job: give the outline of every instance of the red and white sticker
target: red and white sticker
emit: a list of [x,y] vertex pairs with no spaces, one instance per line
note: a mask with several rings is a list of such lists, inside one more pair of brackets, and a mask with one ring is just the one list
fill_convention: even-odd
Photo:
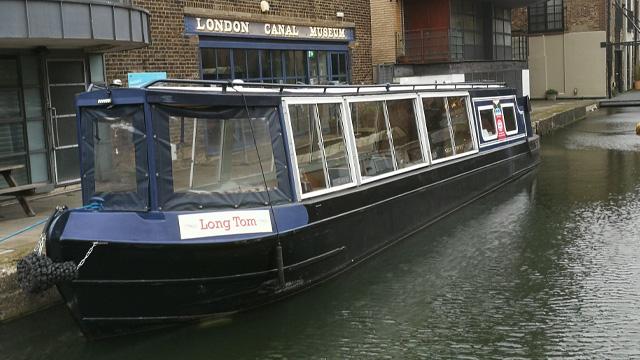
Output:
[[199,238],[229,235],[264,233],[268,233],[272,232],[271,216],[269,210],[249,210],[245,211],[230,211],[203,213],[180,215],[178,217],[181,239],[185,240]]
[[495,109],[495,113],[497,132],[497,139],[500,140],[505,140],[507,136],[505,129],[504,118],[501,107],[496,107]]

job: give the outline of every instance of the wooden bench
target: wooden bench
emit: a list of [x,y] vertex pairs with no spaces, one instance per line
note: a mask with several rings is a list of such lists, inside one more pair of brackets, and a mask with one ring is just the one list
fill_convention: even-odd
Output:
[[12,171],[24,168],[24,165],[13,165],[11,166],[4,166],[0,167],[0,173],[4,178],[9,187],[0,190],[0,196],[15,196],[23,209],[25,214],[32,217],[36,215],[24,196],[26,196],[34,193],[36,189],[47,184],[36,184],[18,185],[17,183],[11,174]]

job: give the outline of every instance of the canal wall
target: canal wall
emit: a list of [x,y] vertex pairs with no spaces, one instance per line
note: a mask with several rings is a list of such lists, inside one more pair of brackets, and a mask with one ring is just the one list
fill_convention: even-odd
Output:
[[8,321],[46,308],[62,302],[60,295],[54,287],[41,294],[35,295],[26,295],[17,285],[16,272],[15,265],[3,265],[0,269],[0,323]]
[[550,101],[534,101],[531,102],[532,110],[531,115],[532,123],[532,127],[535,133],[541,136],[549,134],[558,129],[566,126],[577,121],[585,119],[588,112],[597,110],[597,100],[591,100],[561,101],[554,102]]

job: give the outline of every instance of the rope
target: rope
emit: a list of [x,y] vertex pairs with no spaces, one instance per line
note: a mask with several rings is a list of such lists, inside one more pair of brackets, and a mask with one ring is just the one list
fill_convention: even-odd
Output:
[[[37,222],[15,232],[0,239],[0,244],[8,240],[21,234],[31,230],[47,222],[49,219],[48,217],[37,221]],[[102,202],[96,201],[100,199],[92,199],[92,202],[90,204],[71,210],[76,210],[81,209],[99,211],[103,210]]]

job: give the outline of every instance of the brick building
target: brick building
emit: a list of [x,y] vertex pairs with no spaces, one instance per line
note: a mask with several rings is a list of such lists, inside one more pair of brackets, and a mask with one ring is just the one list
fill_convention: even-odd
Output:
[[[634,69],[638,57],[636,45],[631,42],[637,39],[638,34],[636,26],[638,22],[637,14],[638,0],[548,0],[548,1],[515,10],[513,14],[513,31],[528,37],[528,59],[530,70],[532,98],[544,98],[546,90],[553,89],[559,91],[559,97],[568,98],[600,98],[630,89],[633,85]],[[604,43],[610,44],[603,48]]]
[[328,0],[271,0],[261,8],[261,2],[256,0],[193,1],[185,0],[134,0],[135,4],[148,10],[152,16],[151,27],[152,45],[143,49],[109,54],[105,58],[108,79],[126,79],[129,72],[165,71],[172,78],[195,79],[240,79],[254,81],[301,83],[324,83],[347,82],[358,84],[372,82],[370,12],[367,0],[354,0],[339,2]]
[[526,58],[521,57],[520,42],[511,35],[511,9],[524,5],[535,3],[540,0],[493,0],[487,1],[461,0],[371,0],[373,62],[375,69],[375,78],[377,82],[421,83],[439,81],[476,81],[485,80],[502,81],[526,94],[528,86],[528,76]]

